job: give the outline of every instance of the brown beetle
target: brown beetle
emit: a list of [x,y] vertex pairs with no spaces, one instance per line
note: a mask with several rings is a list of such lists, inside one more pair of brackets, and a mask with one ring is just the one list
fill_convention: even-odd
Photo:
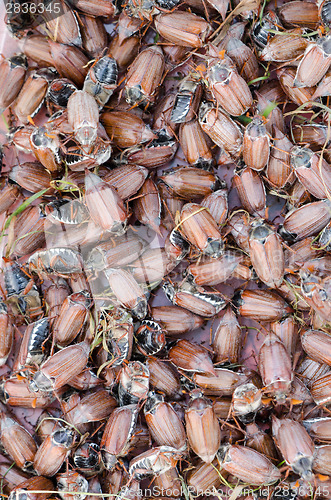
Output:
[[90,347],[85,341],[77,344],[67,347],[51,356],[40,366],[40,371],[36,373],[30,387],[35,391],[47,391],[56,390],[62,387],[75,375],[79,374],[86,366],[90,350]]
[[252,120],[246,127],[243,139],[243,159],[246,165],[252,169],[260,171],[267,165],[270,153],[270,139],[263,120],[260,116],[255,116]]
[[132,64],[129,69],[125,83],[124,90],[127,102],[131,105],[137,104],[143,106],[151,104],[155,99],[155,94],[163,76],[164,68],[164,58],[162,48],[156,45],[153,45],[141,51]]
[[210,32],[210,26],[204,19],[192,13],[180,11],[175,11],[170,13],[159,14],[155,19],[155,27],[159,34],[165,38],[168,41],[181,46],[197,48],[202,46],[205,40],[208,36]]
[[265,388],[266,393],[272,395],[280,404],[284,402],[291,389],[291,384],[293,376],[291,359],[284,345],[277,336],[271,333],[266,338],[259,351],[259,359],[258,363],[259,369]]
[[260,279],[271,288],[276,288],[281,285],[283,278],[285,269],[284,254],[279,236],[274,232],[270,226],[265,223],[262,219],[257,219],[252,222],[249,240],[250,259],[257,274]]
[[245,113],[251,106],[253,101],[251,93],[247,84],[243,78],[238,73],[234,65],[230,59],[227,57],[221,60],[211,60],[208,66],[207,75],[207,81],[211,92],[219,105],[232,116],[239,116]]
[[17,55],[7,59],[2,60],[0,64],[0,89],[1,87],[0,96],[0,107],[1,113],[12,103],[19,93],[23,85],[27,68],[27,59],[22,53],[21,55]]
[[312,479],[312,469],[314,449],[314,444],[308,433],[302,425],[297,421],[287,418],[278,419],[273,415],[272,424],[272,428],[274,439],[286,462],[296,474],[307,480]]
[[14,461],[16,465],[26,471],[30,471],[37,449],[37,447],[30,433],[15,420],[11,417],[3,412],[2,412],[0,416],[1,444]]
[[198,204],[192,203],[188,203],[183,206],[180,217],[180,228],[189,242],[205,255],[215,258],[220,257],[224,251],[224,243],[221,234],[215,221],[209,211],[204,207]]
[[221,433],[219,424],[213,408],[211,402],[207,399],[203,397],[199,390],[195,392],[191,393],[191,399],[185,412],[186,431],[190,446],[195,453],[206,463],[211,463],[214,459],[220,444]]
[[169,403],[165,402],[163,397],[154,393],[150,393],[144,407],[144,413],[148,428],[153,439],[160,446],[164,445],[172,447],[178,450],[185,450],[186,446],[186,434],[183,424],[174,409]]
[[75,434],[73,430],[65,428],[61,430],[55,430],[52,434],[47,437],[39,448],[34,459],[34,468],[38,475],[53,476],[59,470],[75,443]]
[[190,371],[210,374],[211,375],[216,375],[216,373],[211,359],[206,348],[197,345],[185,340],[179,340],[175,346],[170,349],[169,354],[169,358],[172,363],[179,368],[185,371]]
[[226,114],[216,108],[213,104],[205,102],[201,104],[199,112],[199,122],[202,129],[212,140],[215,144],[225,149],[225,151],[238,157],[241,153],[243,136],[237,124]]
[[217,454],[218,459],[221,467],[234,476],[251,485],[268,485],[278,480],[281,476],[280,472],[274,464],[266,457],[260,453],[250,448],[238,445],[225,445],[220,448]]

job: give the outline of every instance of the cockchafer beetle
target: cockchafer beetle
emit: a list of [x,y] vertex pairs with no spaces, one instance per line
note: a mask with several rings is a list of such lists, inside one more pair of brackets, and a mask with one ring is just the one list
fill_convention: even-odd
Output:
[[144,122],[140,117],[131,112],[123,111],[111,111],[102,113],[101,120],[109,137],[114,144],[121,148],[128,148],[143,143],[151,141],[157,138],[156,134]]
[[216,259],[222,255],[224,251],[224,242],[216,222],[206,207],[195,203],[188,203],[183,206],[180,216],[179,228],[183,233],[187,240],[201,252],[202,254]]
[[[319,124],[311,123],[297,124],[293,127],[292,132],[295,142],[303,145],[308,144],[312,151],[319,151],[323,147],[325,142],[327,142],[327,147],[329,144],[329,139],[327,139],[327,126],[321,123]],[[314,100],[321,96],[317,95],[312,98]],[[321,83],[322,84],[323,80],[326,78],[325,76]],[[317,89],[315,93],[316,95]]]
[[7,59],[3,59],[0,64],[0,109],[1,113],[10,105],[11,105],[21,90],[25,78],[27,67],[27,58],[22,54],[18,54]]
[[171,262],[172,261],[179,262],[184,259],[189,252],[190,248],[190,244],[182,235],[178,230],[172,229],[166,239],[164,248],[167,255]]
[[4,492],[9,494],[13,490],[21,483],[28,479],[28,474],[24,472],[14,465],[13,466],[11,460],[5,460],[4,457],[1,457],[0,469],[0,473],[3,479]]
[[292,357],[296,350],[298,339],[298,329],[297,325],[293,316],[289,316],[285,318],[276,322],[270,324],[271,331],[281,340],[285,347],[288,353]]
[[187,484],[191,491],[196,495],[200,495],[206,492],[215,491],[214,489],[218,489],[221,485],[221,481],[219,473],[221,473],[223,478],[228,474],[222,469],[219,472],[217,469],[217,461],[215,460],[211,463],[207,463],[202,461],[197,464],[193,469],[188,472],[188,476],[186,478]]
[[227,218],[228,212],[228,192],[225,186],[220,186],[220,189],[218,189],[212,193],[204,197],[201,203],[204,207],[208,208],[209,211],[216,222],[219,226],[223,226]]
[[309,44],[305,51],[304,55],[300,62],[295,76],[294,85],[296,87],[312,87],[320,81],[330,67],[331,59],[331,39],[328,35],[324,37],[319,38],[316,43]]
[[268,180],[274,189],[278,190],[289,186],[294,183],[295,176],[290,164],[290,152],[293,146],[292,142],[286,137],[282,131],[275,127],[273,129],[273,145],[271,148],[269,161],[266,170],[266,175]]
[[23,371],[27,367],[40,366],[45,359],[49,351],[49,346],[47,342],[50,335],[50,320],[47,318],[43,318],[28,325],[25,331],[19,351],[14,364],[14,369],[18,371]]
[[[11,500],[23,500],[21,499],[30,500],[47,500],[49,497],[49,491],[53,491],[54,486],[52,482],[48,479],[42,476],[34,476],[36,477],[31,477],[26,480],[22,482],[16,487],[12,490],[8,498]],[[45,493],[41,492],[45,489]],[[35,493],[35,491],[39,491],[39,493]]]
[[265,126],[269,134],[275,139],[275,134],[272,129],[275,127],[284,133],[285,131],[285,123],[284,119],[283,114],[279,106],[275,106],[275,103],[267,99],[260,93],[256,91],[255,94],[257,98],[257,103],[256,110],[261,116],[267,111],[273,107],[272,111],[268,115],[268,117],[265,122]]
[[9,179],[17,184],[22,188],[32,193],[36,193],[42,190],[50,190],[50,183],[52,179],[50,172],[47,171],[45,167],[38,162],[25,162],[20,164],[13,167],[9,173],[8,176]]
[[234,37],[230,37],[228,42],[226,46],[226,51],[228,56],[233,60],[236,65],[238,73],[244,78],[247,83],[259,77],[259,68],[258,61],[255,54],[252,49],[245,44],[238,38]]
[[117,168],[106,173],[103,179],[116,189],[119,195],[122,200],[126,200],[136,194],[143,184],[148,174],[148,170],[142,166],[138,165],[129,164],[118,166]]
[[266,485],[271,484],[280,479],[281,475],[280,471],[277,468],[266,456],[250,448],[239,445],[222,445],[217,454],[217,458],[221,467],[237,478],[251,485]]
[[170,120],[173,123],[185,123],[191,121],[196,115],[200,102],[202,94],[202,87],[197,75],[193,74],[190,74],[182,80],[177,91],[171,111]]
[[80,23],[80,27],[82,38],[82,44],[85,51],[91,58],[97,58],[101,56],[108,45],[108,34],[104,25],[101,17],[94,17],[90,15],[84,14],[79,14]]
[[157,15],[154,21],[157,32],[168,41],[180,46],[197,48],[202,47],[204,42],[210,33],[210,25],[205,19],[192,13],[177,10],[170,13],[164,13]]
[[323,158],[321,158],[309,148],[296,146],[290,151],[290,162],[296,176],[301,183],[315,198],[324,199],[329,197],[331,192],[331,168],[327,162]]
[[12,377],[3,380],[0,385],[0,400],[7,405],[15,407],[32,408],[47,408],[51,403],[53,399],[51,394],[37,394],[31,391],[29,387],[29,382],[27,378],[23,378]]
[[216,373],[211,358],[206,348],[183,339],[178,341],[169,351],[169,360],[178,368],[185,371],[203,373],[216,376]]
[[330,366],[331,364],[331,340],[330,335],[322,331],[316,330],[306,330],[301,336],[301,341],[302,347],[309,357],[314,360],[320,363],[324,363]]
[[102,436],[100,446],[103,462],[107,470],[113,469],[117,461],[117,457],[121,457],[126,455],[131,445],[130,442],[136,429],[138,413],[138,406],[135,404],[129,404],[115,409],[108,420]]
[[295,208],[286,214],[286,215],[283,225],[279,227],[278,231],[282,238],[291,241],[297,241],[315,234],[319,232],[330,222],[331,216],[331,202],[328,198],[320,201],[305,204],[298,208]]
[[20,198],[20,194],[21,192],[19,186],[15,184],[9,183],[7,179],[6,181],[1,183],[0,196],[0,214],[4,213],[5,212],[12,206],[15,201]]
[[196,329],[201,327],[204,323],[204,319],[200,316],[180,307],[175,306],[168,306],[152,307],[151,311],[153,319],[161,324],[165,330],[166,335],[180,335],[184,333],[190,332]]
[[236,316],[230,306],[227,307],[223,316],[216,324],[217,326],[213,338],[212,347],[215,354],[215,363],[224,363],[228,362],[233,363],[237,363],[239,359],[240,346],[241,342],[241,329]]
[[330,319],[331,309],[331,290],[330,275],[328,275],[324,278],[319,277],[315,274],[313,274],[306,270],[300,270],[301,286],[301,291],[306,302],[317,311],[319,315],[327,321]]
[[30,384],[31,389],[36,392],[40,391],[47,392],[61,388],[74,376],[82,372],[85,367],[86,367],[90,350],[90,346],[85,342],[80,342],[80,343],[73,345],[67,347],[49,357],[41,366],[39,371],[35,374],[33,379]]
[[281,20],[284,26],[288,27],[301,26],[313,29],[315,29],[318,22],[318,6],[314,3],[312,3],[305,1],[303,3],[299,3],[299,1],[295,1],[288,4],[284,4],[278,8],[278,13]]
[[92,219],[104,230],[117,235],[120,235],[124,233],[126,229],[127,219],[127,213],[122,200],[115,189],[110,184],[105,182],[98,176],[90,172],[86,172],[85,177],[85,193],[86,203]]
[[149,371],[146,365],[138,361],[132,361],[127,364],[122,366],[119,376],[118,397],[121,406],[137,403],[146,399],[149,389]]
[[121,366],[124,360],[130,360],[132,352],[134,330],[132,317],[129,312],[119,308],[114,310],[101,309],[98,317],[97,330],[97,335],[101,334],[105,336],[105,342],[108,350],[103,349],[103,352],[106,353],[112,367]]
[[262,321],[276,321],[281,319],[292,312],[292,308],[287,304],[285,300],[280,297],[276,292],[268,290],[237,290],[232,300],[234,305],[238,308],[238,311],[241,316]]
[[100,388],[89,392],[89,393],[78,398],[78,402],[72,408],[68,408],[68,411],[63,412],[68,422],[75,426],[80,426],[80,424],[84,424],[90,422],[98,422],[108,418],[111,414],[117,404],[116,400],[111,396],[109,394],[106,389]]
[[196,167],[178,167],[166,172],[164,175],[160,176],[160,180],[168,186],[175,194],[181,198],[188,200],[199,198],[203,195],[206,196],[210,194],[215,190],[222,186],[221,182],[216,175]]
[[239,116],[243,114],[251,107],[253,100],[250,90],[247,84],[237,71],[235,66],[229,57],[226,57],[220,60],[212,58],[208,64],[207,77],[207,84],[213,96],[221,107],[228,113],[233,116]]
[[327,443],[331,442],[331,417],[315,417],[317,418],[306,419],[301,422],[309,434],[315,441]]
[[250,167],[239,168],[241,167],[235,169],[234,175],[232,179],[233,185],[236,189],[242,205],[247,211],[253,215],[265,218],[266,214],[266,190],[263,181],[258,173]]
[[69,471],[56,475],[57,490],[59,495],[63,500],[71,500],[73,495],[70,492],[77,493],[75,496],[78,500],[83,500],[88,496],[84,493],[88,493],[88,482],[85,477],[78,473],[74,471]]
[[144,319],[147,313],[147,299],[142,287],[137,282],[131,272],[130,272],[123,269],[109,268],[106,270],[106,274],[111,291],[120,305],[128,309],[133,315],[139,319]]
[[88,255],[86,262],[86,268],[93,270],[103,270],[109,267],[121,267],[130,264],[140,257],[147,245],[146,241],[141,238],[131,231],[127,231],[123,236],[118,236],[115,241],[109,240],[101,243],[94,247]]
[[92,300],[88,291],[84,290],[83,291],[69,295],[64,301],[62,305],[57,318],[56,318],[52,327],[53,336],[55,343],[61,346],[66,346],[72,343],[72,342],[81,331],[87,318],[88,312],[92,305]]
[[163,397],[158,395],[154,392],[150,392],[146,401],[144,408],[145,417],[150,434],[158,446],[168,446],[184,452],[186,447],[186,433],[182,422],[170,403],[165,402]]
[[130,476],[139,480],[151,475],[156,476],[176,466],[178,459],[182,458],[182,452],[169,446],[160,446],[151,449],[130,460],[129,471]]
[[68,456],[75,443],[75,432],[71,429],[65,428],[60,430],[56,430],[46,438],[38,449],[34,459],[34,468],[38,475],[44,475],[48,477],[54,476],[58,472],[65,460]]
[[97,60],[90,68],[84,82],[83,90],[87,92],[95,98],[100,108],[102,108],[107,102],[113,93],[117,86],[118,69],[117,64],[115,59],[107,55]]
[[50,84],[47,91],[46,98],[48,107],[57,109],[60,108],[66,108],[68,101],[69,97],[77,90],[77,87],[69,80],[65,78],[60,78],[58,79],[54,79]]
[[263,391],[257,387],[254,383],[249,382],[238,386],[234,390],[232,396],[232,409],[233,415],[245,424],[252,422],[255,418],[257,413],[261,408],[263,404],[262,399]]
[[80,144],[84,147],[93,145],[97,137],[97,132],[99,120],[99,115],[98,106],[94,98],[90,94],[85,91],[80,91],[78,90],[69,97],[67,106],[68,114],[68,121],[74,131],[74,135]]
[[234,271],[243,260],[243,255],[238,252],[233,252],[229,250],[216,259],[206,258],[201,259],[199,262],[190,264],[185,271],[185,276],[187,276],[189,280],[200,286],[201,285],[213,286],[224,282],[233,275]]
[[43,251],[38,251],[31,255],[28,260],[29,269],[39,274],[39,273],[54,274],[60,276],[67,277],[69,274],[82,272],[83,265],[81,256],[78,251],[70,248],[62,247],[53,248]]
[[74,451],[73,456],[73,460],[74,464],[78,471],[83,473],[86,477],[93,476],[102,471],[103,466],[101,460],[101,455],[99,445],[96,443],[87,441],[81,445]]
[[129,68],[124,86],[124,91],[127,102],[131,105],[139,105],[145,107],[154,102],[156,93],[162,79],[165,65],[163,52],[161,46],[153,45],[141,51]]
[[252,222],[249,239],[249,253],[252,264],[260,280],[266,284],[271,288],[276,288],[281,285],[284,276],[285,268],[285,262],[283,248],[279,237],[276,232],[273,231],[272,228],[261,219],[257,219]]
[[48,69],[43,70],[39,70],[31,74],[25,82],[18,95],[15,101],[14,112],[19,120],[24,124],[28,123],[30,117],[34,116],[41,108],[45,99],[49,83],[55,77],[54,71]]
[[140,189],[137,193],[136,198],[133,203],[134,212],[137,218],[141,223],[146,225],[150,227],[157,233],[161,235],[160,227],[161,219],[161,200],[157,185],[153,181],[151,178],[147,178],[144,183]]
[[204,102],[200,105],[199,114],[199,122],[202,129],[218,147],[223,147],[225,151],[234,156],[239,156],[242,150],[242,142],[243,138],[242,133],[239,127],[231,118],[216,107],[212,103]]
[[205,395],[218,396],[232,396],[235,388],[243,384],[247,384],[250,378],[249,375],[223,368],[214,368],[215,374],[207,373],[208,374],[195,373],[193,377],[193,382],[202,389]]
[[149,356],[154,355],[160,352],[165,346],[166,342],[165,338],[165,334],[163,330],[159,324],[153,320],[149,319],[144,319],[140,324],[135,333],[136,347],[139,352],[145,356]]
[[221,432],[219,423],[210,400],[202,396],[202,393],[198,389],[191,392],[191,399],[185,411],[185,416],[186,430],[189,444],[193,451],[206,463],[211,463],[214,459],[220,445],[221,436]]
[[0,417],[0,425],[1,437],[0,441],[5,450],[14,461],[16,465],[25,471],[31,471],[32,466],[37,449],[37,446],[30,433],[13,418],[8,414],[1,412]]
[[56,173],[61,170],[62,161],[60,153],[60,143],[58,139],[57,134],[52,134],[52,132],[48,132],[45,127],[40,127],[33,131],[30,137],[30,142],[33,153],[38,161],[49,171],[52,173]]
[[221,294],[206,292],[202,287],[198,287],[186,281],[180,285],[173,285],[167,281],[162,287],[168,299],[174,304],[184,308],[194,313],[204,317],[212,317],[226,306],[226,301]]
[[283,418],[279,419],[273,414],[272,421],[272,430],[274,439],[287,464],[291,467],[292,471],[308,481],[312,479],[312,469],[314,449],[315,449],[313,441],[302,424],[289,418]]
[[41,306],[41,301],[39,292],[31,276],[27,270],[17,262],[12,262],[8,260],[5,260],[4,282],[7,296],[6,304],[9,305],[12,313],[18,321],[23,316],[30,321],[38,318],[43,314]]
[[177,398],[181,393],[181,388],[178,377],[176,372],[170,364],[155,357],[148,357],[146,363],[150,373],[150,384],[155,390],[159,391],[169,397]]
[[205,135],[196,119],[191,120],[181,124],[179,132],[179,138],[181,147],[186,158],[189,164],[195,167],[206,169],[210,169],[215,163],[212,152],[207,142]]
[[312,100],[312,97],[314,93],[314,88],[309,87],[305,86],[300,88],[295,86],[295,77],[296,73],[295,68],[291,67],[286,67],[282,68],[279,68],[276,72],[277,77],[282,88],[284,92],[293,102],[299,106]]
[[61,77],[67,78],[78,86],[82,86],[88,70],[88,59],[83,52],[83,51],[76,47],[58,43],[48,38],[48,41],[52,63]]
[[251,168],[258,171],[262,170],[267,164],[269,160],[270,150],[270,139],[263,119],[259,116],[255,116],[252,120],[246,127],[243,139],[243,159],[246,165]]
[[246,435],[246,445],[254,449],[260,453],[268,457],[270,460],[275,461],[278,459],[278,454],[272,438],[271,436],[258,427],[257,423],[250,423],[245,427]]
[[295,28],[284,33],[276,34],[268,41],[261,54],[261,59],[265,61],[282,62],[292,61],[301,56],[309,43],[309,41],[301,35],[305,35],[305,30],[301,28]]
[[291,358],[284,345],[276,335],[272,333],[269,333],[261,347],[259,353],[258,365],[262,380],[265,387],[265,392],[275,398],[279,404],[283,404],[291,389],[291,385],[293,378]]

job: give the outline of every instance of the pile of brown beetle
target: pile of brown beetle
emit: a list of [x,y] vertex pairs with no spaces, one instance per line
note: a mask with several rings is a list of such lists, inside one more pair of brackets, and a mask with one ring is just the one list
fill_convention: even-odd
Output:
[[7,1],[5,21],[15,48],[0,63],[0,108],[9,128],[3,149],[0,195],[1,234],[0,315],[0,496],[12,500],[78,500],[116,497],[122,500],[188,500],[211,497],[221,500],[331,499],[331,212],[331,123],[329,103],[331,92],[331,2],[288,1],[279,6],[252,0],[126,0],[77,0],[27,1]]

